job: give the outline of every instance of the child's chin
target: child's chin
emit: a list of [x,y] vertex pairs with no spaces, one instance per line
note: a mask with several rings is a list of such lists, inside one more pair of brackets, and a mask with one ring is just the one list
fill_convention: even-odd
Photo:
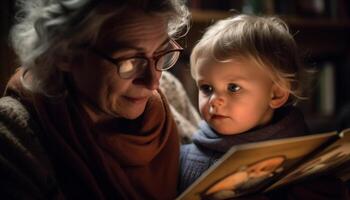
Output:
[[221,135],[236,135],[242,133],[238,131],[238,130],[230,128],[223,126],[213,126],[213,129],[217,131],[216,132],[220,134]]

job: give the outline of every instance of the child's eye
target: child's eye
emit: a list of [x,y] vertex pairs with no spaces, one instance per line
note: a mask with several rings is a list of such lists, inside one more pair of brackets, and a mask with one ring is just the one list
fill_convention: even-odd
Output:
[[199,86],[199,90],[204,94],[207,95],[211,95],[213,91],[214,90],[212,86],[205,84]]
[[242,88],[236,84],[232,83],[229,83],[231,84],[228,84],[228,88],[227,89],[231,92],[237,92]]

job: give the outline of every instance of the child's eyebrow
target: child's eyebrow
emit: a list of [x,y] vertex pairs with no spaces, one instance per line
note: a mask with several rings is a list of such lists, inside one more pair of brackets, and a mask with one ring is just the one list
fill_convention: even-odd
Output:
[[207,80],[203,78],[199,78],[201,79],[197,79],[196,82],[197,84],[208,83],[208,80]]
[[228,82],[232,82],[243,81],[248,81],[248,78],[246,77],[238,76],[234,77],[230,76],[231,77],[225,77],[222,79]]

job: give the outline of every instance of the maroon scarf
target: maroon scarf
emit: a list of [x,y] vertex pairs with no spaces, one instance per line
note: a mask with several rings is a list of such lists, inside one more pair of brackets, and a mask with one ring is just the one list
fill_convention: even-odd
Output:
[[148,102],[144,113],[138,118],[134,120],[120,119],[115,119],[112,133],[101,133],[97,131],[83,109],[72,96],[68,95],[58,98],[50,98],[31,93],[24,89],[20,81],[23,70],[19,70],[10,80],[6,91],[7,95],[15,95],[26,106],[40,126],[39,139],[46,149],[52,162],[59,185],[68,199],[175,199],[178,171],[179,144],[176,126],[164,96],[158,91]]

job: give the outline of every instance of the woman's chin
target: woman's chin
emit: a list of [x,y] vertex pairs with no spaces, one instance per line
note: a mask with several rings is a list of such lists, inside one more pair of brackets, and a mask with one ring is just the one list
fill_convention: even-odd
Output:
[[127,109],[122,113],[118,116],[125,118],[126,119],[132,120],[137,118],[143,114],[145,110],[145,106],[135,106],[137,107],[133,107],[129,109]]

